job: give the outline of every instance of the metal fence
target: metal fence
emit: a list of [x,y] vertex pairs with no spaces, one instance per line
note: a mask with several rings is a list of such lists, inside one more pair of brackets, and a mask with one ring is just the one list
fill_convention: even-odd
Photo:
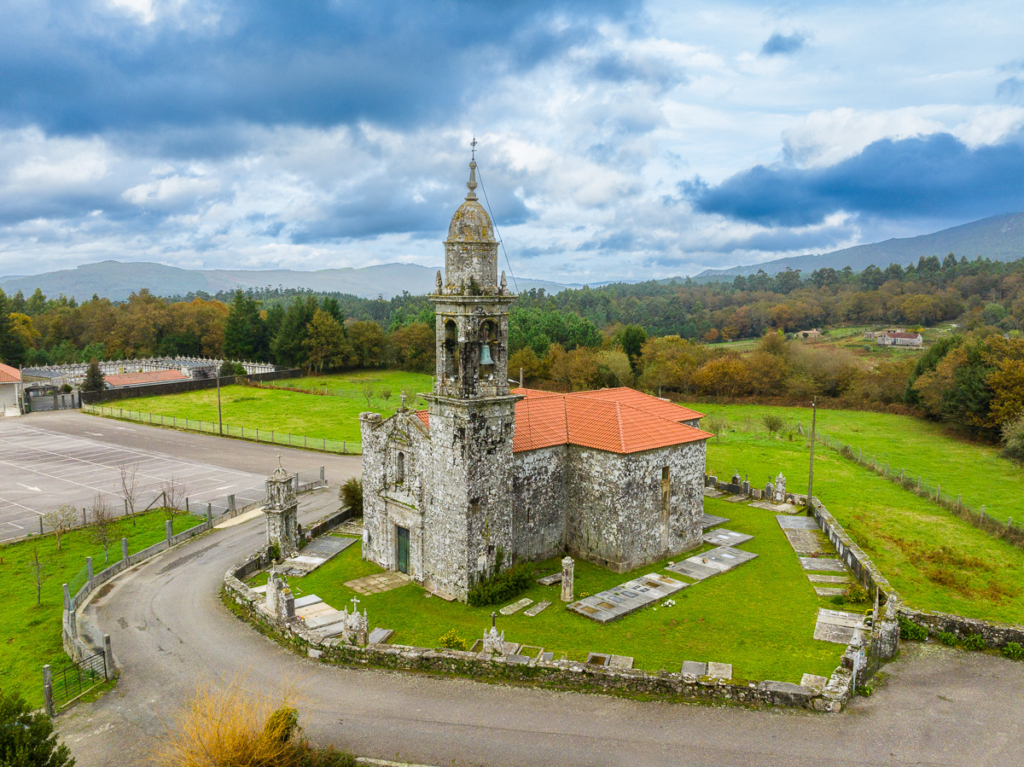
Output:
[[133,411],[117,407],[107,407],[83,404],[82,409],[86,413],[141,423],[236,438],[263,443],[299,448],[337,454],[361,454],[361,442],[309,437],[263,429],[205,422],[200,420]]
[[87,692],[108,680],[109,674],[105,652],[99,652],[82,659],[52,673],[50,679],[45,679],[50,667],[44,668],[44,695],[47,705],[54,714]]
[[1005,521],[996,518],[986,512],[984,505],[973,507],[964,502],[961,494],[953,495],[942,490],[940,484],[932,484],[920,475],[907,474],[903,468],[891,467],[889,461],[883,462],[878,460],[876,455],[865,455],[861,449],[853,447],[827,435],[817,434],[816,441],[844,457],[869,469],[919,496],[929,500],[988,533],[1006,540],[1017,547],[1024,548],[1024,527],[1014,524],[1012,517]]

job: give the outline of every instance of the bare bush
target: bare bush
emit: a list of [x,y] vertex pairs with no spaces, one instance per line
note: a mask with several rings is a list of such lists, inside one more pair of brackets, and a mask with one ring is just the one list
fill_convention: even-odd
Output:
[[169,512],[183,510],[189,491],[188,484],[172,476],[162,483],[161,489],[164,496],[164,500],[165,506]]
[[113,535],[112,526],[114,522],[114,515],[101,494],[97,494],[91,509],[94,524],[93,531],[93,541],[103,547],[105,563],[109,563],[109,548]]
[[121,494],[126,506],[126,510],[131,516],[133,524],[135,526],[135,508],[137,489],[137,479],[138,463],[122,462],[118,464]]
[[43,583],[49,576],[45,561],[40,559],[39,555],[38,546],[33,548],[33,556],[30,562],[30,569],[37,594],[37,607],[41,605],[41,592]]
[[361,392],[367,403],[367,407],[370,407],[374,396],[374,386],[372,382],[368,382],[362,387]]
[[73,529],[77,520],[77,511],[73,505],[67,504],[61,504],[58,508],[44,515],[44,522],[54,531],[56,539],[57,551],[61,550],[62,537],[67,532]]
[[379,391],[379,396],[384,399],[385,403],[387,403],[392,395],[392,391],[390,387],[386,386],[382,386]]

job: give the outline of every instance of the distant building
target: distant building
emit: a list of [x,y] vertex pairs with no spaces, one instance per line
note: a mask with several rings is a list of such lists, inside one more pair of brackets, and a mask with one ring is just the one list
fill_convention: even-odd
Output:
[[920,347],[923,343],[923,338],[920,333],[899,331],[888,331],[879,335],[876,340],[879,345],[886,346]]
[[189,380],[188,376],[177,370],[154,370],[154,371],[105,375],[105,382],[108,388],[117,388],[178,381]]
[[16,368],[0,363],[0,417],[21,415],[22,411],[23,385],[21,372]]
[[803,331],[798,331],[795,335],[800,338],[806,340],[819,340],[822,335],[821,331],[814,329]]

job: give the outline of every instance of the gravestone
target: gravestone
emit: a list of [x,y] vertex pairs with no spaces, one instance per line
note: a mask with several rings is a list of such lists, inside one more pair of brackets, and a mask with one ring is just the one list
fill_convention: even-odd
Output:
[[269,613],[279,620],[287,621],[295,618],[295,600],[285,578],[272,569],[268,581],[266,593],[266,605]]
[[731,484],[735,486],[740,486],[742,482],[742,478],[737,470],[732,476],[730,485]]
[[279,458],[279,466],[266,481],[266,496],[264,509],[266,520],[266,530],[267,546],[278,545],[282,558],[294,555],[298,550],[298,534],[297,511],[298,503],[295,492],[294,477],[281,467]]
[[777,503],[783,503],[786,499],[786,478],[780,473],[776,478],[774,496],[773,500]]
[[574,560],[568,556],[562,559],[561,599],[561,601],[569,603],[574,601]]

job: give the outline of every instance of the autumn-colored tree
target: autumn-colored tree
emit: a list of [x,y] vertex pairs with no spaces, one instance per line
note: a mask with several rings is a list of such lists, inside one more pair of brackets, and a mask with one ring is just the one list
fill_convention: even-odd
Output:
[[611,349],[597,353],[598,371],[598,378],[603,385],[610,386],[632,386],[634,381],[633,369],[626,354],[621,349]]
[[508,364],[508,373],[510,378],[518,381],[521,369],[525,384],[542,376],[543,372],[543,367],[542,362],[532,348],[526,347],[511,355]]
[[388,343],[391,348],[394,360],[405,370],[420,372],[430,372],[435,369],[436,349],[435,329],[424,323],[414,322],[405,326],[397,328],[388,335]]
[[691,382],[701,394],[734,397],[748,395],[752,390],[752,381],[747,367],[739,357],[734,355],[727,355],[707,362],[695,371],[691,378]]
[[369,321],[356,321],[347,325],[347,335],[355,357],[356,363],[363,368],[380,366],[385,361],[386,338],[382,329],[377,323]]

